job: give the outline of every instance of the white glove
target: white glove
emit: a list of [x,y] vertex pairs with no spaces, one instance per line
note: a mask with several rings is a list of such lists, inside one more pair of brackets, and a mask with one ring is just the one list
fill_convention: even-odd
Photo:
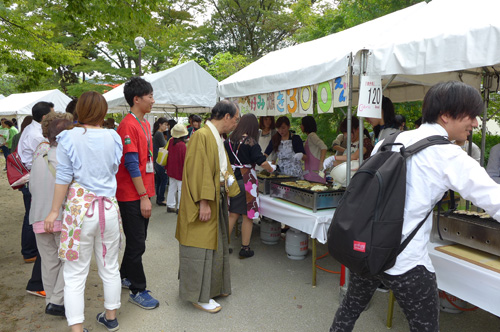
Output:
[[276,171],[277,167],[277,165],[271,164],[269,164],[272,169],[272,172]]
[[300,161],[302,159],[303,155],[303,153],[299,153],[301,152],[297,153],[293,156],[294,161],[295,160],[296,161]]
[[323,169],[326,169],[332,167],[335,160],[336,160],[335,156],[331,156],[327,158],[326,158],[323,163]]
[[235,182],[235,177],[233,175],[229,175],[228,178],[228,187],[231,187],[234,182]]
[[322,170],[318,172],[318,175],[322,178],[326,177],[325,176],[325,172]]

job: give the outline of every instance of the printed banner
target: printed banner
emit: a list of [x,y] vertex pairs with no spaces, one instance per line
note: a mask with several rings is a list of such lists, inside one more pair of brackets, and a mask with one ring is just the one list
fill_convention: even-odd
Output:
[[343,77],[339,77],[334,80],[334,106],[335,108],[339,107],[343,107],[348,105],[348,87],[349,85],[347,76],[341,76]]
[[267,114],[270,115],[279,116],[288,114],[287,113],[287,104],[286,91],[279,91],[274,93],[275,97],[275,103],[274,114]]
[[299,113],[304,116],[307,115],[313,115],[313,87],[311,86],[306,86],[299,89],[300,92],[299,97],[300,102]]

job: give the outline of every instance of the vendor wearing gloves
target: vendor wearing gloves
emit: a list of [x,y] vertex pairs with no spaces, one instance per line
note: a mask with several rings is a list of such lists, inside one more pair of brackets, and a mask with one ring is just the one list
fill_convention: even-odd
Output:
[[308,136],[304,145],[307,157],[305,160],[305,164],[304,179],[314,182],[326,183],[325,177],[318,174],[318,172],[323,170],[323,164],[327,149],[326,144],[316,135],[317,127],[316,122],[312,116],[306,116],[302,118],[301,129]]
[[277,133],[272,137],[271,141],[265,151],[265,155],[269,156],[272,152],[276,153],[278,165],[282,174],[298,177],[302,177],[303,172],[302,167],[302,160],[306,158],[303,142],[299,136],[290,133],[290,121],[286,116],[282,116],[277,119],[276,124]]
[[[353,116],[351,126],[351,160],[359,160],[359,119]],[[347,161],[347,149],[342,156],[333,156],[326,158],[323,164],[324,169],[339,165],[340,164]],[[363,137],[363,160],[366,160],[370,156],[373,149],[373,145],[366,129],[365,129]],[[340,126],[340,131],[343,133],[344,137],[347,137],[347,119],[344,119]]]

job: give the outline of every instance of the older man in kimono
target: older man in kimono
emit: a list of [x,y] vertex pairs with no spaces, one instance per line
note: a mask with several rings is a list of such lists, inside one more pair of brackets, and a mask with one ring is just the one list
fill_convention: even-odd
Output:
[[212,110],[211,118],[202,129],[197,130],[191,137],[188,145],[182,179],[182,192],[177,222],[176,237],[180,243],[179,254],[180,259],[179,276],[180,281],[179,290],[180,298],[193,303],[196,308],[212,313],[216,313],[221,310],[221,305],[213,299],[219,296],[228,296],[231,292],[229,264],[227,195],[234,197],[240,192],[220,135],[231,132],[236,126],[240,117],[238,107],[227,99],[217,103]]

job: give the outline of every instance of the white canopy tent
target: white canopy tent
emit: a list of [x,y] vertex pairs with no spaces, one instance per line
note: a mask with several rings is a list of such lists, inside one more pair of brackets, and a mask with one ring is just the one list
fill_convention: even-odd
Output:
[[[154,91],[155,104],[153,108],[153,113],[179,112],[194,113],[202,113],[209,112],[211,107],[215,105],[217,101],[217,87],[218,81],[194,61],[190,61],[174,67],[160,72],[152,74],[144,75],[143,78],[151,83]],[[109,112],[122,112],[130,109],[123,94],[123,88],[123,84],[108,92],[103,95],[108,102]]]
[[0,94],[0,100],[5,98],[6,97],[2,94]]
[[[363,75],[378,75],[382,77],[382,85],[385,89],[384,94],[396,102],[421,100],[430,86],[442,81],[460,80],[479,89],[484,88],[486,104],[490,88],[498,90],[498,83],[493,87],[493,79],[498,80],[500,69],[500,21],[497,16],[500,9],[500,2],[496,0],[477,0],[472,3],[466,0],[434,0],[428,3],[423,2],[338,33],[315,40],[270,53],[219,84],[219,94],[223,97],[238,97],[271,92],[317,84],[351,73],[356,76]],[[349,101],[348,114],[349,119],[351,106],[357,102],[357,92],[359,80],[351,80],[349,86],[352,97]],[[486,125],[486,114],[483,120],[483,129]]]
[[58,112],[65,112],[66,106],[72,100],[58,89],[50,90],[33,92],[12,94],[0,100],[0,117],[10,116],[15,117],[20,124],[25,117],[32,114],[32,107],[37,103],[42,101],[54,103],[54,110]]

